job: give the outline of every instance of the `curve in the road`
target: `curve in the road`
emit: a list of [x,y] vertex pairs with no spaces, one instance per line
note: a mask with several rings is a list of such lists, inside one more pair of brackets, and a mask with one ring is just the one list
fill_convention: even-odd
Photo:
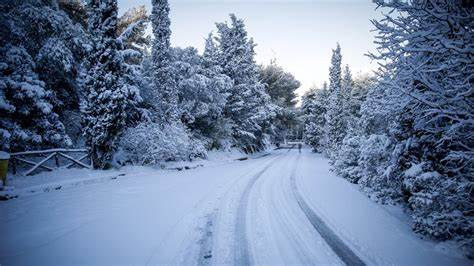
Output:
[[295,168],[291,176],[291,188],[298,204],[312,225],[325,240],[326,242],[331,248],[341,259],[346,265],[365,265],[365,263],[343,242],[326,224],[311,208],[305,201],[298,191],[296,184],[295,177],[296,170]]

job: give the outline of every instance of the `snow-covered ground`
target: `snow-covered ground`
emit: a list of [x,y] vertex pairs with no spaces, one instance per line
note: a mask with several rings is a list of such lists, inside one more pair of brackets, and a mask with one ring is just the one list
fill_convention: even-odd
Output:
[[158,170],[169,170],[176,171],[187,170],[205,166],[217,165],[245,159],[257,158],[267,155],[267,152],[261,152],[250,155],[248,155],[236,149],[224,152],[220,151],[209,151],[207,159],[199,159],[191,161],[166,162],[153,167],[131,166],[123,167],[119,169],[113,169],[101,171],[78,168],[69,168],[71,169],[61,168],[57,169],[53,172],[44,171],[31,176],[22,175],[25,169],[14,176],[8,175],[8,186],[0,190],[0,195],[9,198],[16,196],[20,196],[37,193],[42,193],[67,188],[80,186],[95,183],[105,182],[129,175],[135,176],[137,172],[141,174],[148,172],[154,173]]
[[[89,178],[105,181],[84,183],[79,186],[68,186],[45,193],[25,193],[16,199],[0,202],[0,234],[2,238],[0,249],[0,265],[128,264],[139,265],[174,264],[192,265],[197,264],[326,264],[336,265],[351,261],[351,256],[343,255],[351,251],[355,259],[374,265],[471,265],[473,262],[464,259],[451,249],[421,239],[411,231],[404,215],[392,211],[371,201],[353,185],[331,173],[326,159],[304,148],[301,154],[296,150],[276,150],[266,156],[240,161],[231,156],[228,161],[214,159],[203,167],[182,171],[163,170],[143,167],[129,167],[119,171],[97,172],[101,179],[90,172]],[[28,189],[31,184],[25,181],[23,189]]]

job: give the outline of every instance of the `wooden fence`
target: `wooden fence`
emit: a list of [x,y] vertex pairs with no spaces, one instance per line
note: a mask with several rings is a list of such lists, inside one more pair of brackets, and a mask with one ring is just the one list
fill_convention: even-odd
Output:
[[[10,154],[10,161],[13,173],[16,174],[19,167],[22,166],[31,166],[31,168],[27,168],[23,175],[30,175],[34,172],[40,169],[49,171],[60,168],[69,168],[76,166],[89,169],[93,168],[92,160],[91,160],[89,152],[87,149],[50,149],[46,150],[20,152]],[[83,161],[89,159],[89,164]],[[54,160],[54,164],[50,163],[53,158]],[[74,155],[80,156],[75,159]],[[39,161],[34,161],[34,159],[39,159]]]

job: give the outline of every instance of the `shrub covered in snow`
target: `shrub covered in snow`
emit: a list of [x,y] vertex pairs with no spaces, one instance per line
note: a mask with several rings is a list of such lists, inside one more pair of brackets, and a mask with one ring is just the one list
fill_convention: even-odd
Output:
[[121,138],[120,145],[127,159],[134,164],[147,165],[151,165],[166,161],[192,160],[199,157],[201,158],[206,156],[206,150],[203,143],[192,138],[182,124],[167,124],[163,126],[155,123],[144,122],[133,128],[128,129]]
[[[389,78],[386,83],[386,87],[398,90],[407,99],[397,118],[396,125],[391,131],[396,142],[403,146],[399,153],[394,156],[394,172],[404,179],[403,186],[408,206],[413,210],[414,226],[416,231],[421,232],[437,239],[462,239],[468,242],[468,248],[474,253],[474,225],[473,212],[474,200],[472,192],[474,187],[474,142],[473,138],[474,126],[472,87],[472,79],[474,71],[472,56],[474,35],[472,13],[472,6],[462,0],[444,1],[389,1],[377,0],[377,4],[398,13],[373,23],[379,32],[377,38],[379,42],[378,53],[372,57],[379,60]],[[422,165],[422,171],[416,174],[402,174],[416,165]]]
[[408,196],[408,201],[410,208],[414,211],[413,215],[414,221],[413,226],[415,231],[431,235],[437,238],[448,239],[454,234],[473,233],[465,230],[472,227],[472,220],[468,219],[459,209],[460,205],[452,204],[455,202],[468,203],[468,198],[462,198],[469,188],[464,186],[460,190],[454,181],[450,181],[446,176],[442,176],[439,172],[433,170],[429,164],[425,163],[422,163],[413,165],[404,172],[403,189]]
[[342,145],[339,150],[337,155],[337,159],[334,163],[334,167],[337,173],[343,177],[354,183],[357,183],[361,177],[361,169],[358,164],[360,155],[360,144],[361,140],[359,136],[347,136],[343,141]]
[[358,163],[360,170],[359,174],[360,174],[359,184],[367,191],[372,192],[376,199],[384,201],[393,199],[394,195],[398,195],[397,190],[393,182],[395,181],[391,173],[390,161],[392,149],[392,143],[389,137],[383,134],[379,135],[373,134],[367,138],[363,139],[360,145],[360,153]]

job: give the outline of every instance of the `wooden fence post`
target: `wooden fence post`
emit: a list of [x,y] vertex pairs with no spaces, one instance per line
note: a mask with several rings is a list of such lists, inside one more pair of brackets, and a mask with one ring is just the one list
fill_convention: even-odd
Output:
[[54,157],[55,159],[55,163],[57,168],[59,168],[59,163],[58,154],[56,153]]
[[[68,168],[74,165],[86,168],[93,168],[92,156],[91,159],[91,164],[89,165],[86,163],[80,162],[90,156],[89,149],[69,149],[59,148],[57,149],[53,149],[12,153],[10,161],[11,161],[13,173],[16,174],[17,172],[17,163],[21,163],[34,166],[28,170],[23,174],[29,175],[39,168],[51,171],[58,168],[61,168],[60,163],[59,157],[63,157],[71,162],[63,167]],[[53,158],[54,156],[55,162],[55,167],[50,167],[44,164],[48,161]],[[38,162],[36,162],[28,158],[27,156],[43,157],[45,154],[46,156]],[[80,153],[85,154],[76,159],[72,155],[68,155],[68,153]]]

